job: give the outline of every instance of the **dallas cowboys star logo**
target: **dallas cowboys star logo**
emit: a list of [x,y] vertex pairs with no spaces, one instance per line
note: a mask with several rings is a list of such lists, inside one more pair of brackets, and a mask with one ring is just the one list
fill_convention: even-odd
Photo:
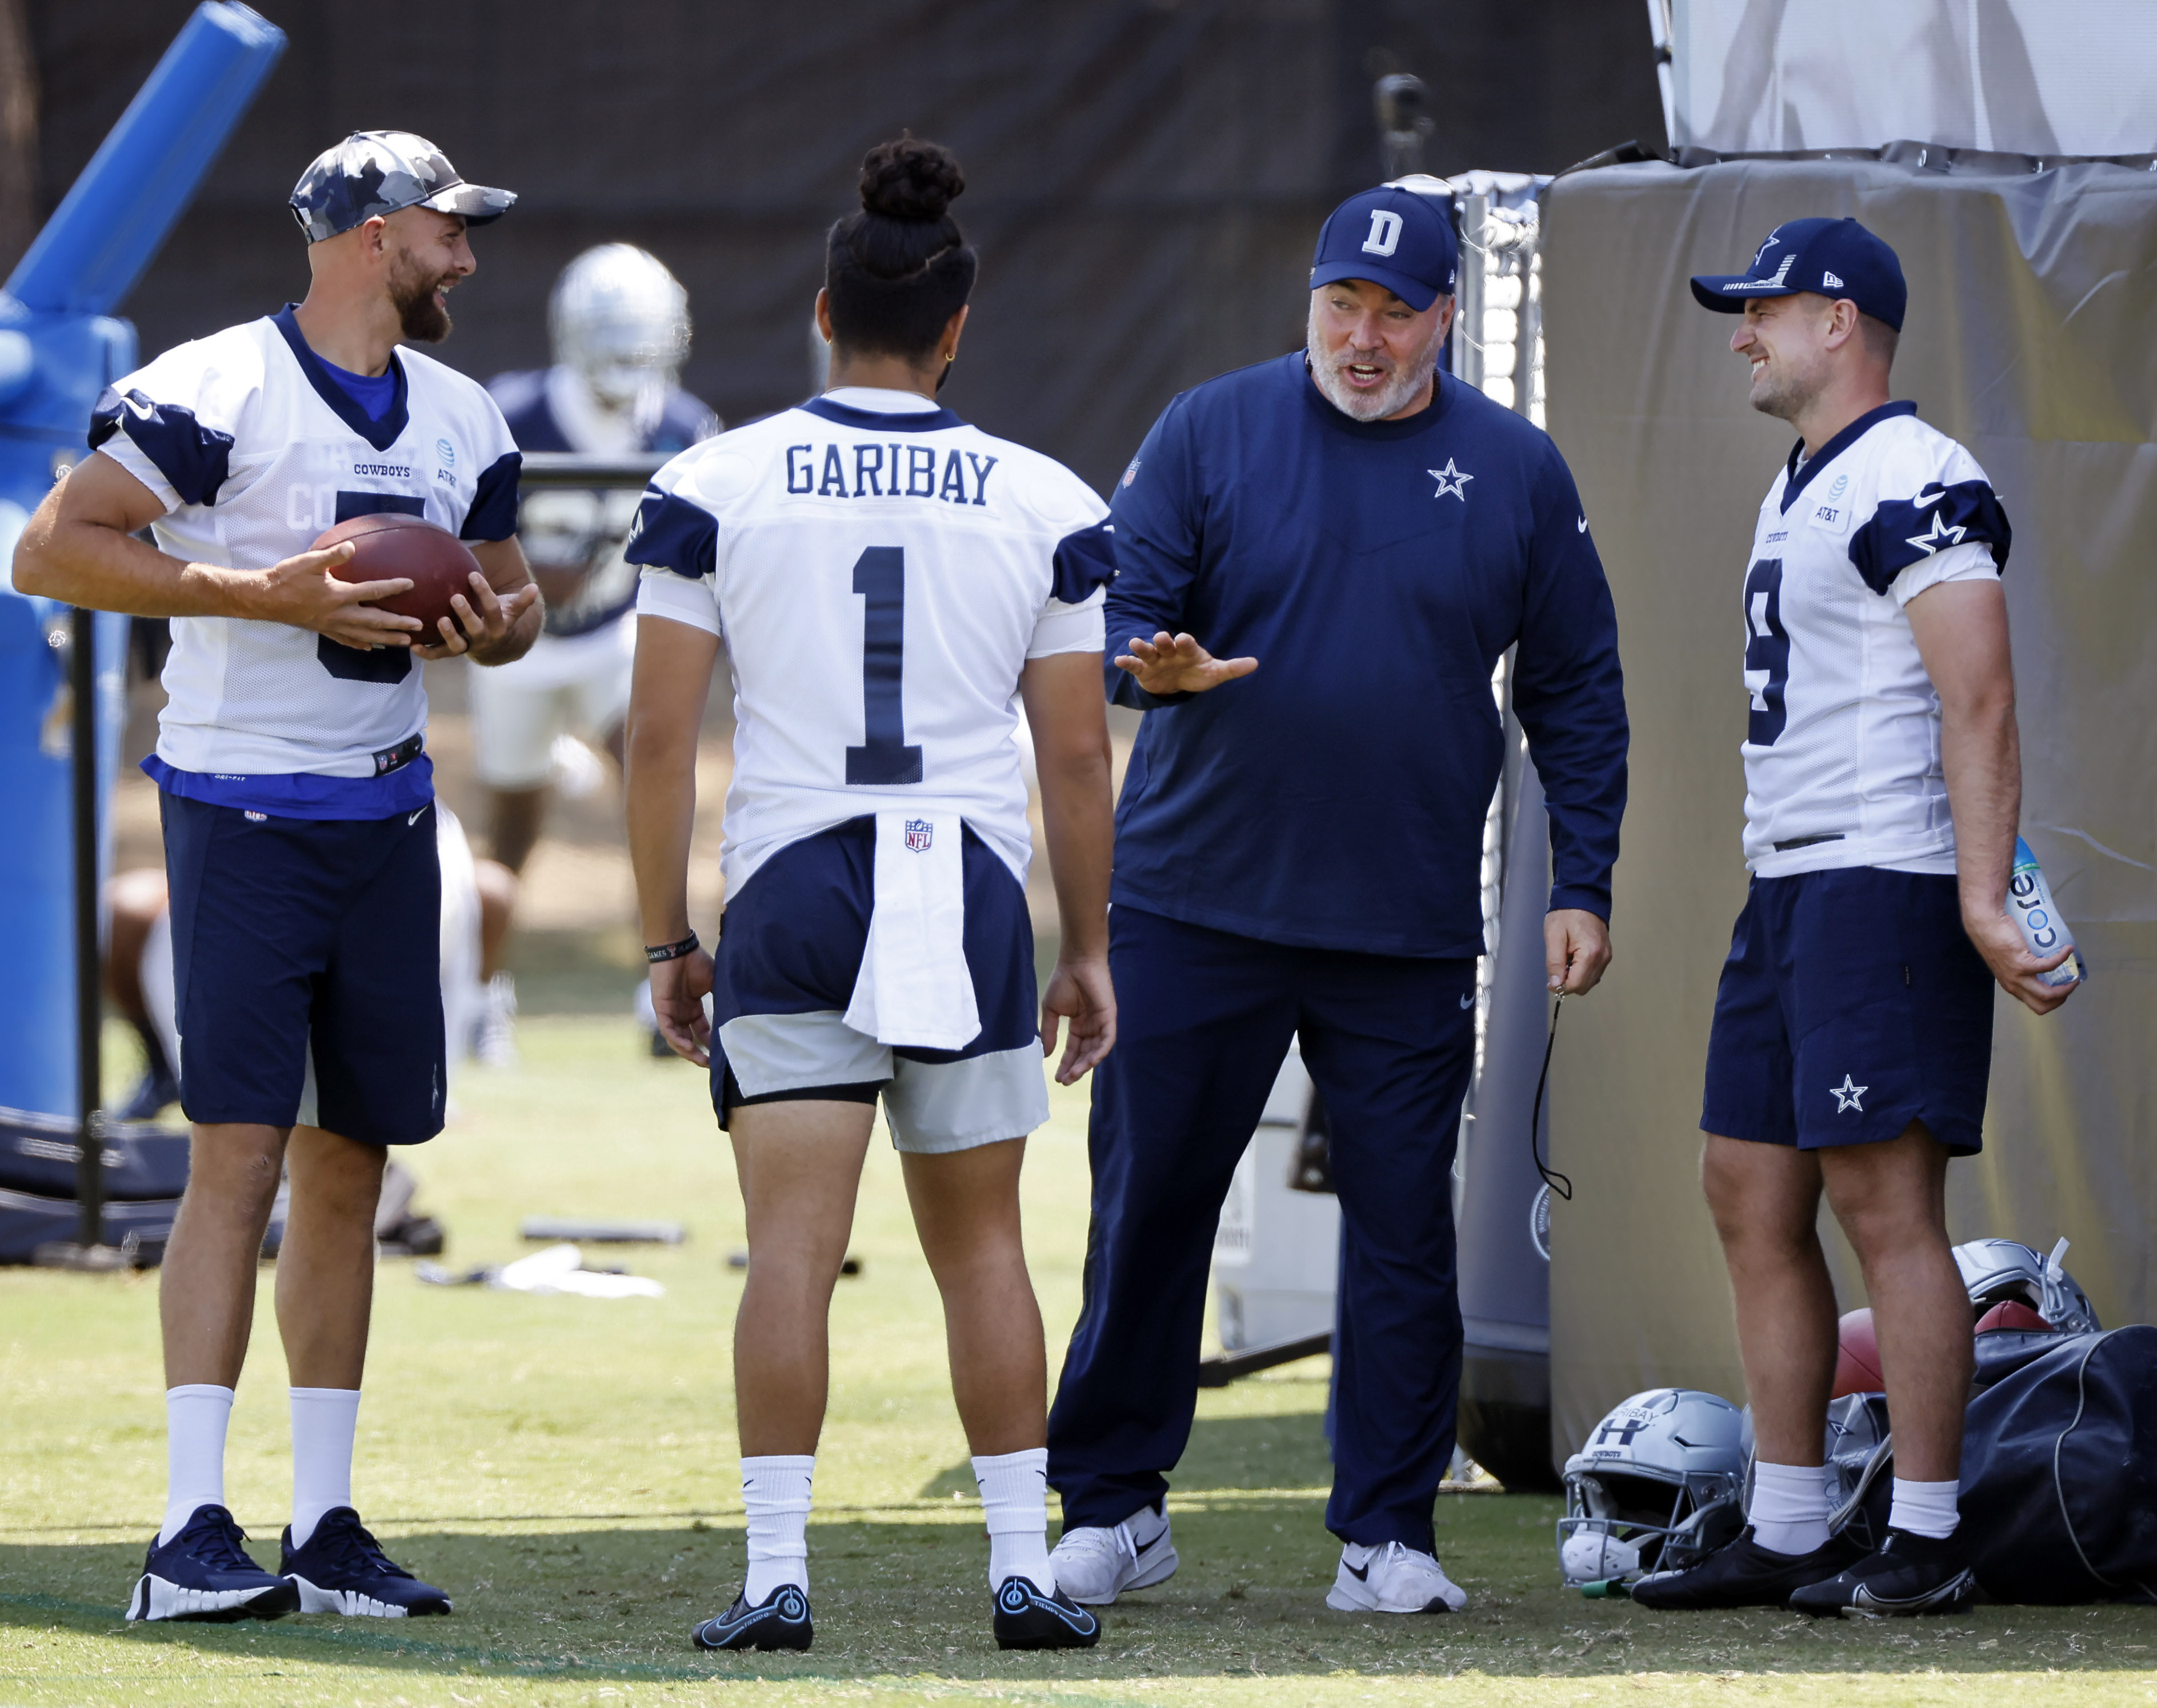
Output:
[[1475,476],[1458,470],[1453,459],[1449,457],[1444,470],[1432,469],[1426,471],[1436,480],[1438,486],[1433,497],[1453,496],[1465,502],[1465,486]]
[[1966,527],[1946,525],[1943,513],[1935,512],[1929,528],[1921,535],[1908,538],[1906,543],[1918,548],[1926,555],[1933,555],[1943,547],[1960,543],[1967,532]]
[[1751,270],[1757,273],[1760,270],[1763,260],[1768,250],[1779,245],[1779,236],[1772,232],[1768,238],[1756,252]]
[[1838,1101],[1837,1114],[1854,1109],[1862,1114],[1861,1097],[1870,1089],[1869,1086],[1854,1084],[1851,1075],[1846,1073],[1841,1086],[1828,1088]]

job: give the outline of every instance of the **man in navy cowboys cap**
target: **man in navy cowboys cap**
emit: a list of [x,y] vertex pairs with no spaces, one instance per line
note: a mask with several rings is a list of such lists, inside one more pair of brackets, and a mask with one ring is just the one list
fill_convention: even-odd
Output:
[[1109,697],[1146,712],[1118,809],[1110,965],[1123,1002],[1118,1047],[1096,1072],[1090,1134],[1094,1191],[1084,1300],[1049,1425],[1050,1479],[1064,1498],[1056,1580],[1078,1600],[1099,1605],[1176,1570],[1163,1499],[1191,1428],[1209,1254],[1225,1194],[1293,1038],[1326,1105],[1343,1224],[1330,1528],[1344,1546],[1328,1605],[1344,1611],[1418,1613],[1465,1603],[1434,1555],[1434,1497],[1453,1453],[1461,1348],[1450,1176],[1474,1048],[1483,828],[1505,742],[1491,683],[1497,661],[1516,645],[1511,694],[1548,799],[1555,875],[1545,934],[1550,988],[1586,992],[1609,960],[1607,919],[1625,787],[1626,727],[1612,603],[1571,476],[1544,432],[1439,369],[1453,313],[1458,250],[1441,186],[1434,196],[1398,183],[1352,196],[1326,219],[1310,271],[1306,347],[1209,382],[1174,399],[1149,435],[1113,498],[1120,573],[1107,600]]
[[[476,269],[466,231],[502,214],[514,197],[463,182],[431,143],[405,132],[352,135],[309,165],[290,201],[306,240],[311,286],[303,302],[169,350],[107,388],[89,422],[89,449],[27,525],[15,562],[16,586],[82,606],[172,619],[157,750],[143,765],[159,785],[172,916],[182,1103],[191,1124],[191,1173],[160,1276],[169,1469],[167,1508],[126,1608],[129,1620],[222,1620],[306,1612],[392,1618],[450,1612],[450,1597],[391,1561],[359,1520],[351,1488],[374,1265],[373,1222],[389,1145],[423,1143],[441,1128],[446,1062],[440,983],[440,876],[421,661],[463,655],[489,666],[523,655],[540,630],[539,602],[515,536],[519,458],[501,410],[478,383],[413,347],[447,336],[447,295]],[[294,1507],[275,1573],[247,1555],[224,1491],[224,1438],[254,1316],[257,1263],[282,1169],[291,1189],[277,1273],[277,1316],[291,1381]],[[425,519],[466,541],[479,568],[433,630],[375,604],[412,583],[337,579],[354,548],[313,546],[335,524],[382,512]]]
[[[1975,1588],[1959,1520],[1959,1454],[1971,1370],[1970,1309],[1944,1222],[1946,1165],[1981,1148],[1996,983],[2040,1015],[2067,1000],[2060,954],[2033,958],[2005,910],[2021,785],[2007,616],[2001,583],[2011,532],[1994,488],[1969,452],[1889,396],[1889,377],[1909,295],[1894,250],[1853,219],[1806,218],[1778,225],[1743,273],[1693,277],[1692,294],[1707,309],[1743,316],[1729,345],[1747,363],[1751,406],[1788,422],[1799,437],[1761,507],[1743,580],[1748,893],[1718,986],[1705,1078],[1703,1184],[1727,1261],[1758,1448],[1748,1524],[1737,1538],[1688,1570],[1655,1573],[1634,1586],[1634,1600],[1662,1609],[1785,1605],[1815,1614],[1949,1613],[1968,1607]],[[1822,1471],[1823,1425],[1838,1354],[1836,1301],[1816,1230],[1823,1195],[1861,1260],[1896,1435],[1892,1500],[1885,1539],[1870,1553],[1829,1532],[1831,1488]]]

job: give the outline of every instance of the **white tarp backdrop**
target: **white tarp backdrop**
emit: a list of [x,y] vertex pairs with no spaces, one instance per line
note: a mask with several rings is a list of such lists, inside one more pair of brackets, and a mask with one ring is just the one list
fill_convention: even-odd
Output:
[[2123,156],[2157,152],[2157,4],[2151,0],[1648,0],[1660,41],[1666,29],[1671,57],[1665,95],[1671,145],[1730,152],[1878,147],[1899,140],[2032,155]]

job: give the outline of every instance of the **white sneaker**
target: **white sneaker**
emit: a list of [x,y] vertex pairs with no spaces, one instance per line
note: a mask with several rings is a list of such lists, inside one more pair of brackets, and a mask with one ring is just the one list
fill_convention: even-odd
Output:
[[1145,1508],[1113,1527],[1083,1526],[1066,1530],[1049,1556],[1058,1587],[1076,1602],[1090,1607],[1112,1604],[1123,1591],[1146,1588],[1167,1580],[1180,1565],[1165,1514]]
[[1392,1613],[1444,1613],[1459,1610],[1465,1605],[1466,1594],[1448,1578],[1435,1557],[1394,1541],[1377,1548],[1350,1543],[1344,1546],[1335,1585],[1326,1597],[1328,1607],[1338,1611],[1371,1611]]

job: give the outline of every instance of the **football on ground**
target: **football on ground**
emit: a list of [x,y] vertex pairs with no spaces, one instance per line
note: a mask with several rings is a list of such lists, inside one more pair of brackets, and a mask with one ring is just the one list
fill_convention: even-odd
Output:
[[332,527],[316,538],[310,549],[326,550],[348,541],[354,544],[354,554],[331,573],[349,584],[405,578],[414,584],[407,592],[373,602],[381,609],[420,619],[425,628],[425,642],[439,642],[438,619],[452,615],[451,597],[461,593],[470,600],[474,592],[468,578],[481,568],[471,549],[446,530],[422,517],[402,513],[377,513],[352,518]]

